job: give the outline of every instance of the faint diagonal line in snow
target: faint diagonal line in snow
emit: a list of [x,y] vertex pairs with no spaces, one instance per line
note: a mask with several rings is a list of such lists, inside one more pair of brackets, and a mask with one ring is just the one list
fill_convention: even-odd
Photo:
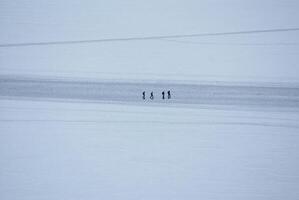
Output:
[[35,46],[39,46],[60,45],[64,45],[83,44],[94,43],[113,42],[132,41],[153,40],[166,39],[187,38],[188,38],[215,36],[237,35],[252,34],[271,33],[280,32],[284,32],[299,31],[299,30],[298,26],[294,28],[288,28],[266,29],[261,29],[251,30],[237,31],[223,32],[205,33],[185,34],[165,35],[147,36],[133,37],[111,38],[96,39],[86,40],[73,40],[55,41],[35,42],[13,43],[0,44],[0,48],[11,47],[16,47]]
[[40,122],[61,123],[102,123],[100,124],[108,123],[112,123],[135,124],[142,123],[167,125],[171,124],[172,125],[237,125],[252,126],[273,127],[277,127],[290,128],[299,129],[299,125],[289,124],[276,123],[272,123],[266,122],[268,123],[248,122],[223,122],[201,121],[184,121],[186,122],[178,121],[161,121],[155,120],[157,121],[151,120],[146,121],[124,120],[76,120],[50,119],[49,120],[45,119],[1,119],[0,122]]

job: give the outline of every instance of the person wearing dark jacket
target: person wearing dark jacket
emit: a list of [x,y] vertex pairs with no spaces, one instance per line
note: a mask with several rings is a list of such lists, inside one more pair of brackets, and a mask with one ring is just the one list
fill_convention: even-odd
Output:
[[171,95],[170,90],[166,93],[168,94],[168,99],[171,99]]
[[165,91],[163,91],[162,94],[162,99],[165,99]]
[[150,99],[153,100],[154,98],[153,92],[151,92]]

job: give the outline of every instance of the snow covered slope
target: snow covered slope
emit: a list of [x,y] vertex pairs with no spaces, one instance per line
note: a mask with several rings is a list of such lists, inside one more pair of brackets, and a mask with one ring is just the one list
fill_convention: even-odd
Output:
[[7,100],[0,99],[0,169],[1,173],[0,186],[0,198],[5,200],[18,199],[132,199],[179,199],[220,199],[271,199],[275,200],[286,199],[297,199],[299,188],[298,154],[299,148],[298,122],[299,112],[293,111],[262,111],[221,106],[172,107],[108,104],[57,101]]
[[[112,200],[169,200],[264,200],[299,199],[299,55],[299,11],[299,2],[295,0],[152,0],[148,1],[136,0],[53,0],[49,1],[31,0],[0,0],[0,200],[58,199],[69,200],[95,199]],[[88,43],[56,45],[10,46],[6,44],[93,40],[171,35],[179,35],[285,29],[293,29],[298,31],[270,31],[247,34],[213,35],[203,37]],[[160,95],[163,90],[172,92],[172,99],[162,100]],[[155,96],[154,102],[147,98],[152,90]],[[142,99],[142,91],[146,91],[146,100]]]
[[[214,37],[205,37],[171,40],[131,41],[104,43],[23,47],[19,48],[0,48],[0,74],[18,74],[89,78],[129,79],[150,80],[159,79],[178,80],[249,81],[299,81],[299,59],[298,55],[299,47],[298,32],[292,32],[267,33],[243,35],[230,35]],[[16,43],[98,39],[126,37],[137,37],[161,35],[168,35],[238,31],[284,28],[298,28],[299,4],[297,0],[252,0],[248,1],[240,0],[153,0],[149,1],[131,0],[126,1],[118,0],[87,0],[83,1],[65,0],[55,0],[47,2],[41,2],[37,0],[0,0],[0,44]]]

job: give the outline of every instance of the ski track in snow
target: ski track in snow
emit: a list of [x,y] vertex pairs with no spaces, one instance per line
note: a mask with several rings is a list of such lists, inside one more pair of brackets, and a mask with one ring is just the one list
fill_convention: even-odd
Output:
[[[287,108],[294,109],[299,108],[299,87],[289,86],[284,86],[247,85],[235,84],[237,85],[197,84],[168,83],[158,82],[154,83],[142,82],[120,82],[114,81],[97,82],[66,80],[61,79],[59,80],[24,78],[16,78],[3,75],[0,79],[0,96],[5,97],[25,98],[34,99],[47,99],[51,100],[55,99],[76,100],[98,101],[114,103],[126,103],[141,104],[147,102],[158,104],[171,105],[175,104],[186,105],[217,105],[240,106],[252,106],[260,108],[270,107],[275,108]],[[172,99],[168,99],[162,100],[161,92],[171,90]],[[154,100],[150,100],[149,95],[152,90],[154,93]],[[142,92],[146,90],[146,100],[142,100]]]

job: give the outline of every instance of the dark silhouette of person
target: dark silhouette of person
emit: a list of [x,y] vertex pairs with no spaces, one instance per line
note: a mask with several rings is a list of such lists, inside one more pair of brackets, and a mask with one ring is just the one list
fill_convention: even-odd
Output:
[[153,92],[151,92],[150,99],[153,100],[154,98]]
[[145,91],[143,91],[142,95],[143,93],[143,100],[145,100]]
[[168,99],[171,99],[171,95],[170,90],[166,93],[168,94]]
[[163,90],[162,95],[162,99],[165,99],[165,92]]

